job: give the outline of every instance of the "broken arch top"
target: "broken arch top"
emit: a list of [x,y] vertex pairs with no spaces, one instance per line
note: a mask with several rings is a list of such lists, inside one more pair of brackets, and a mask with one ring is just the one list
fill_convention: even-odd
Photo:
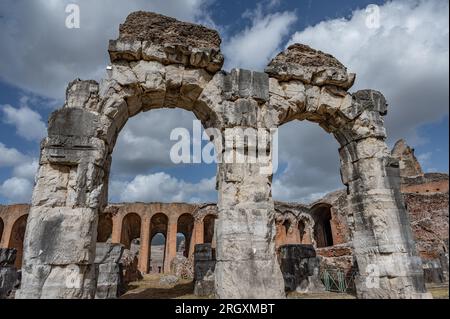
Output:
[[139,11],[130,14],[127,18],[124,24],[120,25],[120,34],[118,40],[110,40],[109,51],[112,62],[121,61],[137,61],[141,60],[152,61],[157,61],[166,65],[174,63],[181,64],[190,67],[206,69],[209,73],[214,73],[220,70],[223,66],[224,58],[220,51],[221,39],[218,32],[203,26],[179,21],[173,18],[150,12]]
[[306,45],[297,43],[290,46],[284,51],[277,55],[270,63],[265,70],[269,75],[282,81],[298,80],[305,83],[319,86],[330,85],[334,85],[347,90],[353,85],[356,77],[354,73],[348,73],[347,69],[344,65],[331,55],[318,50],[313,49]]

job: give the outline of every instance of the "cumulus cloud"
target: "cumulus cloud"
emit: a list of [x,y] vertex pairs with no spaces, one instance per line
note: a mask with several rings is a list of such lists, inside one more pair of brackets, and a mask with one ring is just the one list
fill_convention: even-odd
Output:
[[0,142],[0,168],[6,168],[11,170],[11,177],[2,182],[0,180],[0,196],[5,198],[10,203],[30,202],[35,175],[38,167],[38,159],[26,155],[14,148],[9,148]]
[[[104,76],[104,70],[109,60],[107,53],[108,40],[116,38],[118,34],[118,27],[130,12],[140,10],[152,11],[172,16],[182,20],[195,21],[198,16],[203,20],[208,20],[208,15],[203,9],[209,0],[144,0],[126,1],[106,0],[100,1],[78,0],[60,0],[56,1],[42,0],[25,1],[5,0],[0,2],[0,11],[2,15],[0,22],[0,40],[2,47],[0,54],[0,76],[2,80],[27,90],[46,96],[60,99],[64,97],[65,87],[67,83],[77,77],[98,79]],[[64,9],[70,3],[79,4],[81,21],[79,29],[68,29],[65,25],[67,14]]]
[[176,142],[170,140],[171,131],[176,128],[184,128],[192,131],[193,123],[196,119],[192,113],[179,109],[174,110],[154,110],[147,113],[140,114],[132,119],[128,122],[119,136],[113,156],[113,164],[112,171],[114,176],[127,176],[145,173],[154,168],[166,168],[174,165],[170,158],[170,150]]
[[383,92],[390,104],[390,112],[386,119],[386,125],[392,142],[405,136],[413,145],[423,142],[414,130],[420,125],[438,120],[448,112],[449,102],[449,20],[448,16],[449,2],[441,0],[396,0],[379,7],[379,28],[371,23],[370,10],[356,10],[350,19],[337,19],[325,21],[294,34],[290,43],[300,42],[332,54],[358,75],[354,89],[374,88]]
[[30,202],[31,197],[32,193],[33,185],[28,179],[16,177],[11,177],[13,178],[8,179],[1,184],[0,185],[0,195],[8,199],[10,203],[21,203],[26,202],[26,203]]
[[10,105],[5,105],[1,107],[4,119],[4,123],[9,124],[15,126],[17,134],[27,140],[32,141],[39,141],[47,135],[47,131],[46,126],[42,120],[41,115],[37,112],[24,105],[19,108],[15,108]]
[[112,201],[150,202],[154,201],[161,202],[213,202],[217,201],[215,187],[215,177],[208,179],[204,179],[197,183],[190,183],[174,177],[166,173],[160,172],[155,174],[143,175],[139,175],[129,182],[117,181],[112,182],[110,188],[110,197]]
[[27,157],[16,149],[14,148],[10,148],[6,147],[3,143],[0,142],[0,167],[11,167],[15,165],[17,165],[17,163],[24,163]]
[[225,69],[238,68],[243,68],[262,71],[274,55],[279,51],[284,39],[290,32],[290,28],[297,18],[294,12],[280,12],[264,14],[260,5],[255,11],[248,11],[244,14],[244,18],[249,18],[251,21],[251,25],[224,42],[223,50],[226,57],[226,62]]

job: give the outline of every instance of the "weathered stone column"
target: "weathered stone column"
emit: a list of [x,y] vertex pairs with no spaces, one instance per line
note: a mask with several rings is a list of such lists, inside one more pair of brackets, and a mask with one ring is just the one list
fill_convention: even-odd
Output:
[[41,144],[40,166],[34,191],[27,226],[24,245],[24,257],[21,290],[16,297],[21,298],[93,298],[95,291],[95,273],[94,264],[97,233],[98,211],[107,203],[103,202],[106,185],[104,177],[108,168],[108,154],[104,141],[97,137],[97,131],[100,121],[98,114],[88,110],[88,106],[96,105],[98,98],[98,85],[91,81],[75,81],[69,85],[65,107],[53,113],[49,121],[48,136]]
[[398,162],[390,157],[385,141],[373,138],[366,138],[350,144],[342,149],[341,153],[344,152],[352,158],[351,169],[351,178],[347,181],[349,189],[349,208],[353,214],[354,227],[353,238],[354,251],[358,265],[360,277],[357,284],[358,298],[427,298],[431,296],[426,293],[420,257],[417,254],[409,220],[400,190],[400,179]]
[[[269,96],[269,83],[267,74],[242,70],[234,70],[229,74],[225,75],[223,81],[223,95],[226,100],[223,104],[225,158],[219,166],[218,181],[219,198],[218,203],[219,218],[216,222],[217,254],[216,275],[216,296],[223,299],[256,298],[284,298],[284,283],[275,252],[275,210],[271,192],[272,169],[270,156],[267,156],[272,142],[268,130],[274,127],[267,111]],[[258,128],[269,135],[266,140],[256,140],[258,136]],[[258,148],[258,153],[251,157],[254,148]],[[238,159],[244,157],[244,164]],[[237,138],[230,143],[230,138]],[[262,163],[264,157],[266,162]]]
[[177,240],[177,218],[171,216],[169,218],[167,231],[166,246],[164,265],[164,272],[167,274],[171,272],[171,264],[172,260],[176,257],[176,253],[177,246],[176,248]]
[[151,242],[150,241],[150,227],[151,220],[147,217],[149,216],[145,216],[142,220],[141,227],[141,239],[140,243],[139,262],[139,270],[144,274],[148,273],[149,268],[150,246]]

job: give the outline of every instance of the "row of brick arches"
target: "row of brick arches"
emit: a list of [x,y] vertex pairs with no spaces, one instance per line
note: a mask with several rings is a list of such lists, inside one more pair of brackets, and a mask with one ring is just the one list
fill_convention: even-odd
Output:
[[[124,205],[110,206],[104,213],[100,214],[97,229],[97,242],[110,242],[123,244],[125,248],[138,253],[139,269],[145,273],[157,273],[170,272],[170,264],[172,259],[178,255],[188,258],[192,257],[195,245],[203,243],[213,243],[214,231],[214,224],[217,217],[217,210],[215,205],[203,207],[189,204],[132,204]],[[320,204],[311,208],[307,214],[294,213],[290,211],[276,211],[283,218],[277,222],[277,246],[285,244],[313,244],[318,248],[333,246],[341,241],[336,234],[331,206],[324,204]],[[26,204],[18,206],[11,206],[0,214],[0,246],[17,249],[16,267],[21,268],[24,237],[29,208]]]
[[194,251],[195,245],[203,243],[212,243],[214,231],[214,222],[217,217],[216,211],[211,206],[204,209],[195,205],[183,204],[151,204],[147,205],[116,206],[110,207],[99,218],[97,237],[97,242],[110,242],[123,244],[125,248],[138,255],[140,271],[144,273],[157,273],[170,272],[171,261],[178,255],[188,258],[192,258]]

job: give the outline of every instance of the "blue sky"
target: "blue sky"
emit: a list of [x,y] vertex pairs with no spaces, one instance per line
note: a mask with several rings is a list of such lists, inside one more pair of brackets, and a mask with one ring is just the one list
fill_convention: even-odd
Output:
[[[172,16],[184,20],[205,24],[219,30],[223,40],[222,49],[226,57],[225,69],[235,67],[262,70],[269,60],[291,43],[302,42],[334,55],[359,76],[353,89],[372,88],[382,91],[389,101],[390,111],[386,119],[390,147],[401,137],[413,146],[426,171],[448,172],[448,47],[448,0],[341,1],[309,0],[224,1],[212,0],[140,0],[117,2],[110,0],[87,1],[3,0],[0,4],[0,40],[2,44],[0,57],[0,204],[29,202],[39,155],[39,144],[45,133],[45,128],[49,114],[63,104],[66,83],[76,78],[100,80],[108,63],[107,48],[108,40],[117,37],[118,26],[129,12],[142,9]],[[110,188],[110,201],[215,201],[215,165],[173,165],[169,159],[169,151],[173,143],[169,139],[170,131],[176,127],[192,128],[193,114],[180,110],[160,110],[138,115],[129,121],[121,135],[114,154]],[[311,201],[330,191],[341,188],[337,142],[314,124],[295,122],[280,129],[280,168],[274,179],[274,199],[292,201]],[[81,12],[81,29],[70,30],[65,27],[65,6],[69,3],[79,3]],[[375,4],[380,7],[380,26],[368,29],[364,22],[367,17],[366,6]]]

